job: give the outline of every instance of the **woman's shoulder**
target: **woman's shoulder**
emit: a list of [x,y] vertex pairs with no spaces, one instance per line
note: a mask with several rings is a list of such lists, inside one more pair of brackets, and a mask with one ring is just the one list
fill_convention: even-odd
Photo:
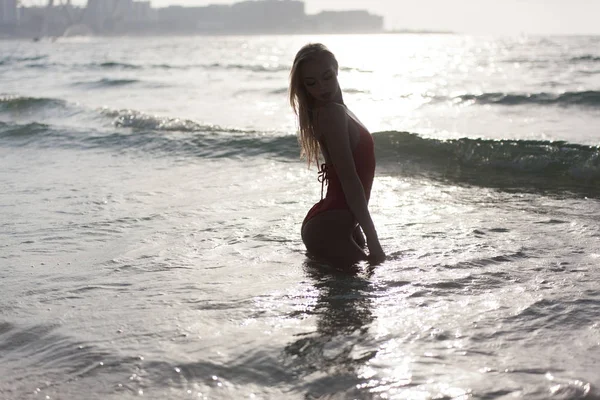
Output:
[[339,141],[340,140],[339,136],[347,136],[348,116],[344,105],[333,103],[329,103],[318,108],[315,115],[314,132],[318,140],[328,138],[335,141]]
[[320,124],[342,123],[347,121],[347,115],[346,108],[343,104],[339,104],[334,102],[331,102],[317,108],[313,109],[314,116],[316,121]]
[[333,102],[335,101],[330,101],[318,107],[311,109],[315,112],[344,112],[345,114],[346,107],[344,104]]

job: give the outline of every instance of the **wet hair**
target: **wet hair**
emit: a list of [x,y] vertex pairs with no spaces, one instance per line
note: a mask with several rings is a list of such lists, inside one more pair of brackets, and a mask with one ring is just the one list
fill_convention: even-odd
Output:
[[301,67],[303,63],[309,60],[314,60],[320,57],[327,57],[331,62],[337,74],[338,68],[338,63],[332,52],[327,49],[327,47],[319,43],[309,43],[301,48],[296,55],[290,74],[289,97],[290,104],[298,119],[298,123],[299,135],[298,139],[301,149],[301,156],[306,157],[309,168],[313,160],[318,167],[319,161],[319,142],[315,136],[311,110],[312,110],[314,101],[312,97],[307,91],[303,83],[301,73]]

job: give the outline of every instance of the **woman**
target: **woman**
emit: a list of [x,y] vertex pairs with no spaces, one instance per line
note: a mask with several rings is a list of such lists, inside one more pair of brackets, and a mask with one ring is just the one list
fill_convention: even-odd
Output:
[[[309,164],[313,161],[318,165],[320,151],[325,161],[319,172],[319,182],[328,184],[326,195],[323,199],[323,185],[321,192],[321,200],[311,208],[303,222],[301,231],[302,239],[309,253],[336,265],[348,266],[362,260],[378,263],[385,259],[385,254],[380,244],[368,207],[368,203],[375,170],[374,144],[370,133],[345,106],[337,79],[338,65],[334,55],[322,44],[307,44],[297,53],[290,75],[290,103],[298,118],[302,154],[306,156]],[[369,252],[368,257],[363,249],[365,241],[360,229],[364,231]]]

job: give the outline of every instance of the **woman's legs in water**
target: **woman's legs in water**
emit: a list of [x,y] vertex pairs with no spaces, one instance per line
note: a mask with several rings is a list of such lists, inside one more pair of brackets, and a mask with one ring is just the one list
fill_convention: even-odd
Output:
[[351,212],[347,210],[331,210],[320,213],[306,222],[302,228],[302,239],[309,253],[314,256],[322,259],[340,267],[347,267],[368,257],[356,241],[362,235]]

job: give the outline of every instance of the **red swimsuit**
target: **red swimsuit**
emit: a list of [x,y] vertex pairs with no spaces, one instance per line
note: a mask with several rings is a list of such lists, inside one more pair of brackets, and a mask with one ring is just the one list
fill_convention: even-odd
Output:
[[[312,207],[308,212],[302,224],[302,227],[308,220],[321,213],[329,210],[344,209],[349,210],[341,183],[333,165],[322,164],[319,173],[318,180],[322,183],[321,200]],[[374,143],[370,133],[360,124],[357,123],[360,135],[358,143],[353,151],[353,157],[356,170],[363,187],[367,201],[369,200],[372,185],[374,177],[375,167]],[[323,186],[327,180],[327,192],[325,198],[323,198]]]

